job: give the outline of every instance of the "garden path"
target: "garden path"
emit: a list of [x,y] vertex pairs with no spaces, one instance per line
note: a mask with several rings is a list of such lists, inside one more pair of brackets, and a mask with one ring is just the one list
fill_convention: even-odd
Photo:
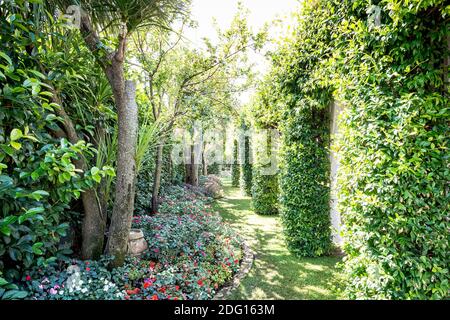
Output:
[[336,299],[335,295],[331,289],[331,283],[336,273],[335,265],[340,259],[336,257],[306,258],[300,258],[293,255],[286,248],[283,237],[281,222],[279,216],[265,216],[257,215],[251,208],[251,198],[242,195],[239,188],[231,187],[231,179],[223,178],[225,197],[215,202],[215,208],[232,227],[244,237],[255,254],[255,260],[252,268],[248,275],[242,280],[240,286],[231,294],[230,299]]

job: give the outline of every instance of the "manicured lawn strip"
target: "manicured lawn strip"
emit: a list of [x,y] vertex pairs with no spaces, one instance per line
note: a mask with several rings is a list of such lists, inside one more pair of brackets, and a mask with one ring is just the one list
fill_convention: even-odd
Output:
[[336,272],[335,264],[341,259],[335,257],[307,258],[300,258],[293,255],[286,248],[283,237],[282,229],[279,217],[257,215],[251,208],[251,198],[242,195],[238,188],[231,187],[231,179],[224,178],[225,197],[215,202],[214,207],[228,223],[242,235],[256,255],[252,270],[242,282],[238,289],[232,294],[231,299],[336,299],[336,295],[331,291],[331,284]]

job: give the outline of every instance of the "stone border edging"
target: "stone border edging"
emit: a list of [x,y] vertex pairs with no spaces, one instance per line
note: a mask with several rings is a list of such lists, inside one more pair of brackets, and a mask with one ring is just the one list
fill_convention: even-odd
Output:
[[239,270],[228,283],[217,292],[211,300],[224,300],[231,295],[232,291],[236,289],[240,284],[241,280],[248,274],[251,269],[253,262],[254,258],[254,254],[245,242],[242,243],[243,257]]

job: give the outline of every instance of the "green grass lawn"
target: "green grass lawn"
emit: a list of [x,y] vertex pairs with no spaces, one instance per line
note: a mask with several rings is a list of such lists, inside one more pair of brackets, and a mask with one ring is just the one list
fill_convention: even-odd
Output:
[[248,244],[255,253],[255,260],[251,271],[232,295],[230,299],[337,299],[331,290],[331,283],[336,272],[335,265],[340,259],[336,257],[308,258],[300,258],[293,255],[286,248],[283,237],[282,229],[279,217],[268,217],[255,214],[251,208],[251,198],[243,196],[238,188],[231,187],[230,179],[223,178],[225,197],[215,202],[215,208],[230,225],[245,238]]

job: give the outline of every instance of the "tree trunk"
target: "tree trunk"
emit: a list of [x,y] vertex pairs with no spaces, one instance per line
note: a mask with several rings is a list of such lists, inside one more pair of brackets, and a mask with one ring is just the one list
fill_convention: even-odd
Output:
[[[84,211],[84,215],[82,225],[82,250],[81,254],[83,259],[98,259],[101,255],[103,251],[104,240],[104,236],[106,225],[106,211],[102,210],[102,208],[97,197],[95,189],[89,189],[81,193],[81,197]],[[64,130],[68,139],[72,144],[76,144],[80,139],[75,129],[73,122],[65,111],[61,100],[57,92],[53,88],[53,101],[61,107],[56,111],[57,115],[64,119]],[[75,167],[85,172],[88,167],[85,160],[81,154],[80,159],[74,161]]]
[[193,143],[190,147],[191,152],[190,153],[190,166],[189,164],[190,170],[190,179],[189,184],[193,185],[194,186],[198,186],[198,164],[196,160],[195,153],[195,146]]
[[152,195],[152,214],[153,214],[157,213],[158,209],[158,199],[161,181],[162,161],[163,151],[164,145],[163,147],[164,142],[162,142],[159,146],[158,144],[155,160],[155,166],[154,177]]
[[184,156],[185,175],[185,180],[184,178],[185,183],[190,184],[191,182],[191,153],[190,144],[186,144],[184,147],[184,152],[183,150]]
[[203,145],[202,152],[202,169],[203,173],[202,171],[203,176],[207,176],[208,174],[208,167],[207,160],[205,156],[205,145]]
[[114,64],[114,62],[108,72],[109,78],[112,83],[113,90],[118,113],[118,140],[117,163],[117,175],[114,204],[106,251],[110,255],[114,256],[113,267],[122,265],[127,252],[129,232],[131,228],[132,217],[134,209],[136,166],[135,158],[136,152],[138,118],[135,97],[136,86],[133,81],[124,81],[123,70],[123,62]]

